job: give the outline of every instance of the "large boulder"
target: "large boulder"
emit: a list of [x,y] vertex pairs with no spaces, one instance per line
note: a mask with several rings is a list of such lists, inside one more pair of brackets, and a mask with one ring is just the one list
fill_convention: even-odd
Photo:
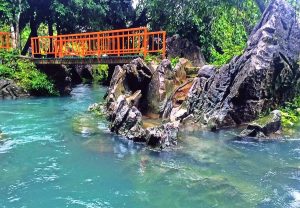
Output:
[[201,67],[206,63],[205,59],[201,51],[200,47],[189,41],[188,39],[180,37],[178,34],[166,39],[167,45],[167,55],[169,59],[176,58],[176,57],[185,58],[191,61],[194,66]]
[[0,79],[0,98],[3,99],[14,99],[18,98],[27,97],[29,96],[29,93],[21,87],[17,85],[14,81],[6,79]]
[[172,93],[174,86],[174,82],[175,74],[172,68],[171,63],[168,59],[164,59],[166,60],[163,60],[154,73],[149,85],[147,96],[148,107],[148,111],[156,114],[160,114],[161,113],[161,109],[168,96]]
[[191,66],[191,63],[186,59],[180,57],[179,61],[173,69],[171,63],[168,59],[163,60],[154,72],[151,80],[149,86],[147,95],[148,111],[152,113],[157,114],[163,115],[167,106],[169,106],[169,101],[176,100],[179,102],[185,100],[186,94],[188,93],[184,93],[182,89],[182,85],[187,86],[186,83],[189,82],[187,78],[187,68]]
[[207,124],[213,128],[218,128],[234,126],[254,120],[262,112],[284,102],[293,98],[299,90],[299,79],[300,73],[298,64],[300,51],[300,30],[295,11],[285,0],[273,0],[265,11],[262,18],[253,31],[248,40],[247,47],[242,55],[234,58],[230,63],[225,65],[218,70],[206,69],[210,72],[199,71],[199,75],[195,80],[188,97],[187,102],[188,113],[193,114],[197,120],[202,123]]
[[246,129],[241,132],[238,138],[241,139],[245,139],[252,138],[256,139],[269,138],[274,138],[274,135],[280,135],[282,129],[281,120],[281,112],[277,110],[273,111],[271,114],[265,117],[259,119],[255,121],[248,125]]

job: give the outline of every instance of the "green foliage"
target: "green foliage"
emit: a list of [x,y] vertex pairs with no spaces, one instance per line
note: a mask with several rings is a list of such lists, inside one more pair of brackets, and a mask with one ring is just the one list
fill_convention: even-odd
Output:
[[103,82],[107,81],[108,77],[108,73],[109,67],[107,64],[99,64],[101,65],[96,65],[93,69],[93,76],[94,82],[99,83],[105,83]]
[[220,10],[221,14],[213,23],[212,26],[212,37],[216,44],[210,48],[211,56],[211,62],[215,65],[219,66],[229,62],[233,57],[233,56],[240,55],[243,51],[246,45],[247,37],[246,27],[242,24],[236,24],[231,20],[233,20],[232,15],[240,16],[239,12],[236,8],[232,8],[226,11],[224,9]]
[[161,60],[161,55],[155,55],[149,54],[144,58],[146,59],[144,59],[147,64],[153,63],[151,62],[157,63],[161,62],[162,58]]
[[282,121],[283,127],[287,128],[291,128],[293,127],[300,122],[300,96],[298,96],[291,102],[286,102],[284,106],[280,109],[282,113]]
[[179,59],[181,58],[178,57],[173,58],[171,60],[171,64],[172,68],[175,68],[178,63],[179,63]]
[[0,51],[0,59],[4,62],[0,66],[0,78],[4,78],[11,79],[15,80],[19,85],[34,95],[58,95],[58,93],[54,86],[53,82],[43,73],[37,70],[34,64],[27,60],[22,60],[17,58],[15,51],[11,52],[4,51]]
[[255,0],[222,0],[218,1],[210,0],[206,1],[202,0],[142,0],[140,6],[147,9],[150,19],[150,28],[154,30],[166,29],[169,35],[177,34],[188,39],[201,47],[202,50],[207,61],[219,65],[228,62],[232,57],[241,53],[245,47],[247,38],[257,21],[261,15]]

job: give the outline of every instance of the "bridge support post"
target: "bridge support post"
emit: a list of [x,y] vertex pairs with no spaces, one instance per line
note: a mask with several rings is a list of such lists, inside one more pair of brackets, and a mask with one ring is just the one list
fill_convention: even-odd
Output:
[[144,59],[147,55],[147,45],[148,39],[147,41],[148,37],[148,33],[147,35],[148,31],[146,27],[144,30],[144,38],[143,43],[144,41],[143,45],[144,51],[143,50],[144,55],[143,53],[144,57]]

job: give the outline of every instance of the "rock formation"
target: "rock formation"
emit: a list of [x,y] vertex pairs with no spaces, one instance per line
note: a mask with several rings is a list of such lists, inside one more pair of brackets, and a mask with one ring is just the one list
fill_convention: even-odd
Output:
[[248,125],[246,129],[240,133],[239,138],[239,139],[252,138],[260,139],[268,137],[273,137],[274,133],[280,135],[282,129],[281,122],[281,112],[277,110],[273,111],[271,114],[265,117],[259,119],[255,121]]
[[194,114],[197,121],[208,125],[214,128],[230,127],[254,120],[260,113],[293,98],[298,91],[299,87],[299,79],[300,73],[298,64],[300,48],[300,30],[295,11],[283,0],[273,0],[264,13],[261,20],[254,29],[248,40],[247,47],[242,55],[234,58],[230,63],[218,69],[211,67],[205,67],[200,70],[198,76],[195,80],[186,103],[188,114]]
[[[215,129],[235,126],[252,121],[257,118],[259,114],[275,107],[292,98],[298,93],[300,72],[298,63],[300,51],[300,31],[295,12],[284,0],[273,0],[265,11],[261,20],[254,29],[248,40],[247,46],[243,54],[234,58],[227,64],[220,68],[208,65],[203,66],[194,79],[187,77],[188,61],[182,58],[175,68],[172,68],[169,60],[163,60],[160,65],[147,66],[142,59],[137,59],[126,65],[116,67],[108,90],[106,108],[111,131],[124,136],[132,140],[163,148],[177,144],[176,140],[179,129],[184,130],[194,126]],[[280,116],[275,115],[267,125],[250,125],[242,135],[249,136],[267,136],[273,131],[280,129]],[[146,127],[147,118],[161,118],[160,125]]]
[[169,59],[177,57],[184,58],[190,60],[194,66],[198,67],[202,67],[206,62],[204,57],[201,51],[200,47],[197,46],[188,40],[188,39],[180,37],[179,35],[175,35],[167,39],[167,55]]
[[[185,67],[189,65],[187,60],[181,59],[177,66],[173,69],[169,60],[165,59],[161,63],[156,69],[152,66],[149,66],[140,58],[134,60],[129,64],[122,66],[116,66],[106,97],[106,110],[108,119],[110,122],[110,128],[112,132],[116,133],[136,142],[144,142],[151,146],[163,148],[177,144],[177,134],[179,130],[179,121],[168,122],[169,120],[153,127],[146,127],[145,122],[149,116],[159,118],[164,114],[166,104],[172,95],[172,101],[177,99],[173,92],[177,88],[187,81]],[[92,105],[89,110],[99,109],[99,105]]]
[[17,85],[14,81],[5,79],[0,79],[0,98],[5,99],[13,99],[25,97],[29,97],[29,93],[24,90],[24,89]]
[[92,65],[69,65],[68,68],[70,68],[70,75],[72,80],[72,84],[79,84],[83,82],[83,81],[91,83],[93,79]]

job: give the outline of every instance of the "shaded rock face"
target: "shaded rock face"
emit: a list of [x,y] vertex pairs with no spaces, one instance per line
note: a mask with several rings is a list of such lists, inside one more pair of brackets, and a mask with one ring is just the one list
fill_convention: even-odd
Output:
[[185,38],[182,38],[178,35],[174,35],[173,37],[167,38],[166,43],[167,41],[167,55],[169,59],[177,57],[184,58],[185,58],[191,61],[194,66],[201,67],[206,64],[205,63],[205,59],[201,51],[200,47],[197,46]]
[[129,96],[133,94],[138,91],[141,91],[141,95],[139,99],[135,101],[136,106],[143,111],[147,106],[146,98],[148,91],[148,86],[151,80],[152,76],[153,70],[148,67],[144,61],[140,58],[134,60],[129,64],[127,64],[122,67],[120,66],[116,66],[114,73],[111,80],[107,95],[107,108],[109,111],[113,110],[118,97],[122,95]]
[[[15,83],[14,81],[5,79],[0,79],[0,98],[3,99],[14,99],[18,98],[29,97],[30,96],[28,92],[27,92],[22,88]],[[0,132],[1,134],[1,130]]]
[[259,139],[267,137],[273,138],[271,137],[275,134],[276,134],[280,135],[281,129],[282,131],[281,120],[281,112],[277,110],[275,110],[268,116],[264,118],[259,119],[256,121],[248,125],[246,129],[242,131],[238,138],[240,139],[255,138]]
[[247,47],[242,55],[233,59],[230,63],[218,69],[211,67],[206,67],[199,71],[198,77],[194,81],[193,86],[189,93],[187,101],[188,114],[194,114],[197,120],[202,123],[207,124],[213,128],[218,128],[234,126],[254,120],[260,113],[266,110],[293,98],[298,91],[299,87],[299,67],[297,63],[299,59],[300,45],[300,30],[294,10],[283,0],[274,0],[265,11],[261,20],[253,31],[248,40]]
[[70,72],[70,74],[72,82],[72,84],[79,84],[83,82],[83,81],[92,82],[93,78],[92,66],[90,65],[71,65],[67,67],[71,69]]
[[72,89],[72,84],[71,73],[71,68],[65,65],[38,65],[37,68],[43,72],[46,73],[49,78],[53,80],[56,88],[59,91],[60,95],[69,95]]

